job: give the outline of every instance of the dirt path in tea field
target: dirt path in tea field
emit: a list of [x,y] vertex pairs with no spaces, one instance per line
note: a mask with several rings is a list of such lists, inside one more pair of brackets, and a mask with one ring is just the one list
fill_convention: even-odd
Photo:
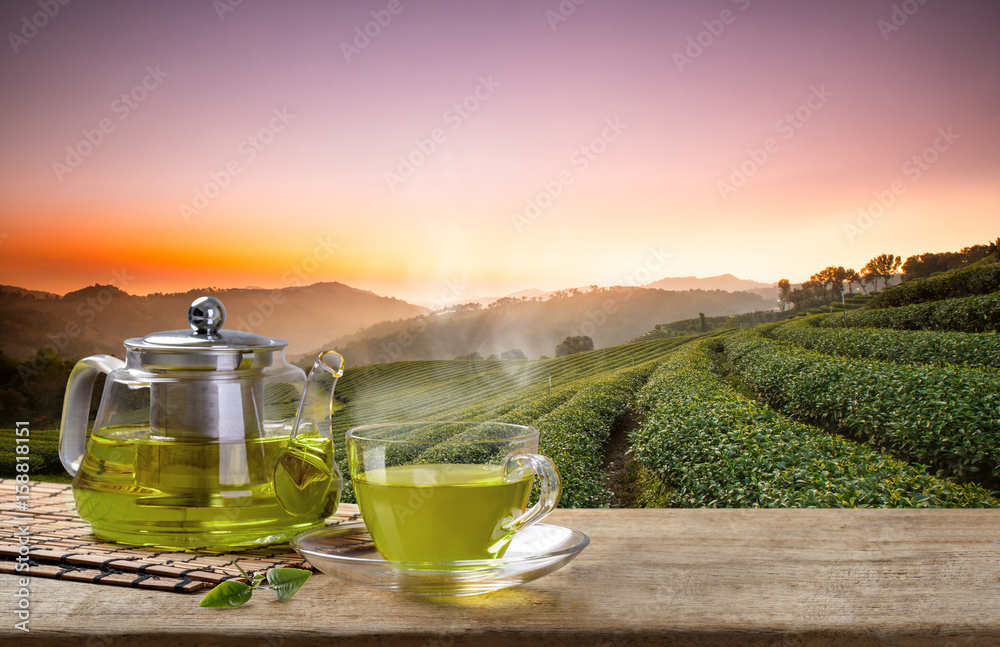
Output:
[[628,437],[630,431],[638,427],[639,419],[634,413],[629,412],[614,425],[604,446],[604,455],[601,468],[608,476],[606,485],[612,492],[611,507],[639,507],[640,487],[635,477],[635,470],[634,461]]

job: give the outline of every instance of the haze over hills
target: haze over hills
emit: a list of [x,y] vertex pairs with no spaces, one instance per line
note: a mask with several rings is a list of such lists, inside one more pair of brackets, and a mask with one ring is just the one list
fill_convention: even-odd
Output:
[[745,279],[741,279],[729,273],[717,276],[701,278],[692,276],[686,277],[669,277],[647,284],[646,287],[667,290],[692,290],[699,289],[706,290],[745,291],[761,296],[767,303],[767,308],[775,304],[778,296],[777,284],[771,284]]
[[656,324],[696,317],[702,312],[709,316],[738,314],[772,307],[773,302],[753,293],[697,290],[673,291],[634,287],[616,287],[555,292],[548,299],[504,298],[484,308],[477,303],[456,306],[450,311],[415,317],[404,321],[381,322],[363,331],[330,340],[321,347],[338,349],[351,366],[402,360],[429,359],[450,359],[475,352],[484,357],[516,349],[530,358],[554,354],[555,346],[569,336],[590,335],[596,348],[621,344],[653,329]]
[[96,353],[123,355],[122,343],[125,339],[165,330],[187,328],[186,310],[195,298],[205,295],[214,296],[222,300],[227,310],[226,329],[240,329],[289,340],[291,354],[317,347],[332,337],[345,335],[380,321],[404,318],[428,312],[426,308],[333,282],[271,290],[257,289],[196,289],[181,293],[135,296],[109,285],[94,285],[60,296],[12,288],[0,289],[0,351],[16,359],[27,359],[43,348],[55,349],[63,356],[76,358]]
[[[709,316],[735,314],[772,307],[772,300],[753,293],[716,290],[666,290],[647,287],[582,288],[549,292],[533,289],[523,290],[507,296],[457,304],[434,314],[427,308],[334,282],[269,290],[260,288],[196,289],[181,293],[131,295],[111,285],[93,285],[61,296],[10,286],[0,286],[0,351],[17,359],[28,359],[44,347],[74,359],[97,353],[123,355],[122,340],[154,332],[187,327],[186,310],[192,301],[203,294],[221,298],[227,309],[226,327],[289,340],[289,357],[306,357],[321,348],[334,348],[344,353],[351,365],[406,359],[448,359],[478,351],[484,357],[517,348],[530,357],[554,353],[554,346],[570,335],[589,335],[597,348],[623,343],[651,330],[655,325],[698,316],[701,311]],[[729,285],[764,285],[731,277]]]
[[[630,287],[641,287],[674,291],[703,290],[721,290],[729,292],[746,291],[758,294],[766,299],[777,298],[777,285],[739,278],[731,274],[725,274],[717,276],[701,278],[693,276],[683,277],[669,277],[641,286],[626,286]],[[462,300],[461,303],[476,303],[484,307],[501,299],[508,298],[518,299],[525,297],[529,299],[538,298],[543,300],[565,290],[548,291],[536,289],[525,289],[499,297],[478,297]],[[583,286],[575,289],[585,292],[589,290],[589,286]]]
[[739,291],[749,291],[768,288],[776,288],[776,284],[771,284],[745,279],[741,279],[729,273],[717,276],[700,278],[694,276],[682,277],[668,277],[645,285],[644,287],[668,290],[723,290],[732,292]]

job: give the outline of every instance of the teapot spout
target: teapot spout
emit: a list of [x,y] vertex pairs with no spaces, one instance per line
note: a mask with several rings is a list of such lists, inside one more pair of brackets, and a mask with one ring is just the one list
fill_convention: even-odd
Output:
[[292,438],[321,436],[331,438],[330,426],[335,388],[337,381],[343,374],[344,359],[336,351],[328,350],[319,354],[308,375],[293,427]]
[[321,519],[333,515],[339,502],[344,481],[334,459],[331,421],[335,386],[343,371],[344,359],[335,351],[324,351],[317,358],[309,372],[287,447],[277,459],[274,477],[275,495],[289,514],[314,516]]

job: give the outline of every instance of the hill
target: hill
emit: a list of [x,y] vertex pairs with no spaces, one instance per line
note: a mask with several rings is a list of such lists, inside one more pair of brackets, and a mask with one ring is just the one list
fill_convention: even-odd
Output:
[[405,360],[450,359],[475,352],[484,357],[519,348],[528,358],[554,354],[555,346],[568,336],[586,335],[592,338],[596,348],[618,345],[650,330],[659,323],[695,317],[701,312],[711,315],[738,314],[767,307],[759,295],[743,292],[692,290],[683,292],[631,287],[610,288],[596,288],[586,292],[575,290],[555,292],[546,300],[503,298],[484,308],[476,304],[457,306],[450,311],[420,316],[403,321],[382,322],[356,334],[336,338],[323,346],[341,351],[350,366]]
[[776,288],[776,284],[771,284],[739,278],[731,274],[724,274],[718,276],[699,278],[694,276],[684,277],[668,277],[648,284],[643,287],[659,289],[680,291],[691,290],[708,290],[741,291]]
[[41,299],[58,299],[60,295],[48,292],[23,288],[15,286],[4,285],[0,285],[0,294],[32,295],[34,298]]
[[55,349],[63,356],[77,358],[96,353],[123,354],[122,340],[168,329],[187,328],[186,312],[191,302],[204,294],[222,299],[227,309],[226,329],[240,329],[289,340],[293,352],[316,347],[332,336],[345,335],[379,321],[410,317],[427,312],[426,308],[333,282],[270,290],[256,288],[226,289],[205,288],[170,294],[131,295],[111,285],[94,285],[60,296],[12,288],[0,289],[0,351],[16,359],[27,359],[43,348]]
[[[997,269],[985,265],[893,289],[895,305],[867,306],[844,314],[795,317],[761,326],[626,344],[544,360],[409,361],[349,366],[338,385],[332,427],[333,451],[347,482],[344,495],[351,500],[343,432],[353,425],[404,420],[490,420],[531,425],[540,430],[540,452],[555,459],[563,479],[561,506],[586,507],[612,505],[710,507],[992,507],[1000,505],[1000,448],[996,393],[1000,392],[997,328]],[[45,472],[60,470],[53,433],[33,430],[32,457]],[[13,475],[14,431],[0,429],[0,475]],[[562,296],[554,299],[583,304],[586,296],[625,296],[608,291]],[[955,285],[977,288],[970,296],[948,298]],[[547,302],[513,301],[496,308],[539,307]],[[13,382],[0,399],[0,408],[15,401]],[[661,291],[634,289],[630,302]],[[468,309],[448,314],[461,319],[484,313]],[[920,318],[919,330],[908,330],[916,312]]]

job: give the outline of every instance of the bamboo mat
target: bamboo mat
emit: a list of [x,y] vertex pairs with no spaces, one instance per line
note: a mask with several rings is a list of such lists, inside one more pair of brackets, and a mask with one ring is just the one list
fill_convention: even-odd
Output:
[[[231,579],[245,580],[233,564],[234,560],[250,574],[276,567],[292,567],[316,570],[286,544],[282,544],[232,553],[159,551],[155,549],[102,542],[91,533],[90,525],[77,516],[70,485],[32,481],[27,501],[18,502],[14,495],[15,479],[0,479],[0,573],[181,592],[192,592],[213,587],[220,582]],[[356,504],[341,504],[336,514],[326,521],[329,526],[361,521]],[[27,528],[29,569],[16,572],[20,542],[21,528]]]

